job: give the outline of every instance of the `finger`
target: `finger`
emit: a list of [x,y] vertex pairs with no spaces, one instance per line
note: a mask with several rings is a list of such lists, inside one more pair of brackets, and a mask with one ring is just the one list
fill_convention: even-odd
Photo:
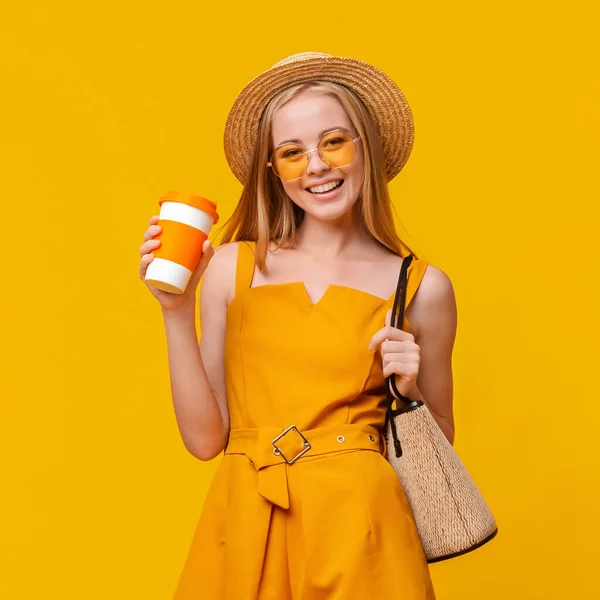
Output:
[[387,339],[399,341],[407,340],[414,341],[414,335],[394,327],[384,327],[374,334],[369,345],[369,349],[372,350],[379,346],[384,341]]
[[144,280],[149,265],[152,261],[154,259],[154,255],[151,253],[142,256],[140,263],[139,272],[141,279]]
[[396,362],[406,364],[414,364],[418,365],[420,361],[420,358],[418,354],[414,352],[403,352],[401,353],[387,353],[382,355],[382,363],[385,365]]
[[383,374],[386,378],[392,374],[395,374],[403,380],[409,382],[415,380],[418,374],[418,367],[404,363],[398,362],[391,362],[386,365],[383,369]]
[[157,225],[152,225],[145,231],[143,239],[146,241],[155,237],[161,233],[163,228]]
[[208,263],[214,254],[215,251],[210,240],[206,239],[202,246],[202,252],[201,259],[206,263]]
[[157,223],[159,219],[159,216],[157,215],[153,215],[153,217],[152,215],[149,222],[151,226]]
[[385,353],[395,353],[408,352],[413,350],[419,347],[408,340],[384,340],[381,344],[380,350],[382,354]]
[[159,247],[161,243],[161,241],[157,239],[152,239],[145,242],[145,243],[140,246],[140,255],[145,255]]
[[200,258],[197,266],[195,270],[195,273],[203,274],[208,264],[212,258],[215,252],[210,240],[206,239],[202,246],[202,254]]

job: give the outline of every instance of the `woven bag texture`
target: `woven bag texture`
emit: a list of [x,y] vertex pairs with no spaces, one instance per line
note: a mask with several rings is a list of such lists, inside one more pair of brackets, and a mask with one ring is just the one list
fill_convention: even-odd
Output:
[[398,475],[411,508],[427,559],[432,562],[466,552],[491,539],[497,530],[496,522],[487,504],[457,454],[425,405],[411,411],[394,416],[394,421],[403,452],[399,459],[395,455],[390,422],[387,426],[387,458]]

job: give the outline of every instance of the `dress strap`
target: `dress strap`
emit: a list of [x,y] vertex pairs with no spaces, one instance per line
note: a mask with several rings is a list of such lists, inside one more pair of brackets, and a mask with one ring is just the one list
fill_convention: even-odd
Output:
[[[407,272],[407,282],[405,302],[405,309],[408,307],[410,302],[416,293],[420,285],[426,270],[429,263],[425,260],[414,257],[409,266]],[[412,333],[412,329],[405,312],[401,327],[404,331],[408,331]],[[392,309],[395,297],[394,293],[385,304],[386,309]]]
[[405,307],[407,307],[419,288],[428,264],[427,261],[414,257],[409,267],[407,273],[407,286]]
[[[414,257],[409,266],[407,272],[407,283],[405,305],[407,308],[419,287],[425,273],[428,264],[425,260]],[[387,308],[391,308],[395,298],[395,294],[390,297],[386,303]]]
[[238,295],[242,290],[250,287],[253,277],[255,266],[255,242],[249,241],[240,241],[238,244],[238,252],[236,270],[236,295]]

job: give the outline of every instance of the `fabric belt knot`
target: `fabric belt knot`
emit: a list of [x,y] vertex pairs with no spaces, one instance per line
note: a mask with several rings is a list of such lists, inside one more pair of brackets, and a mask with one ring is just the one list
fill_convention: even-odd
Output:
[[246,456],[258,473],[258,494],[271,503],[287,510],[290,506],[287,476],[287,469],[292,468],[304,459],[353,450],[369,450],[385,454],[385,441],[379,430],[367,425],[345,424],[341,425],[302,430],[294,425],[284,428],[265,427],[261,428],[237,428],[231,430],[225,454],[241,454]]

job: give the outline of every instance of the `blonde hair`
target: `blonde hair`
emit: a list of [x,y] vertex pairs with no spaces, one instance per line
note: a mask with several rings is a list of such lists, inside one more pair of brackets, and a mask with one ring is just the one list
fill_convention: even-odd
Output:
[[354,214],[361,226],[379,243],[393,253],[402,257],[414,252],[397,234],[394,223],[390,198],[377,128],[365,105],[353,91],[346,87],[332,82],[313,81],[295,85],[281,91],[270,100],[264,111],[259,124],[257,140],[248,175],[239,201],[232,215],[221,228],[225,230],[220,243],[236,241],[256,241],[256,265],[263,272],[270,242],[275,241],[278,247],[294,247],[297,233],[305,212],[288,197],[279,179],[271,173],[267,165],[271,149],[271,123],[278,110],[293,98],[305,90],[310,89],[335,98],[341,103],[357,132],[363,141],[365,170],[361,192],[353,207]]

